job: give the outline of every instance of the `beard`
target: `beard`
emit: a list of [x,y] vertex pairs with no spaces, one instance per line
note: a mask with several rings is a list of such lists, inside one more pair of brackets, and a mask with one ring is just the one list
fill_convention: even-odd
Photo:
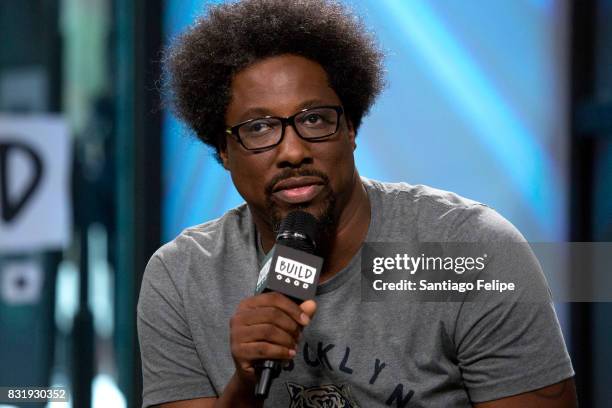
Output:
[[[327,175],[319,171],[311,169],[293,170],[287,169],[275,177],[267,184],[265,192],[266,200],[266,209],[274,234],[276,235],[282,221],[290,212],[298,210],[306,211],[316,218],[319,235],[322,238],[331,234],[335,226],[336,198]],[[320,178],[323,183],[323,188],[320,194],[316,208],[316,213],[310,202],[288,205],[288,207],[281,209],[277,203],[273,200],[273,187],[279,182],[285,179],[299,176],[312,176]]]

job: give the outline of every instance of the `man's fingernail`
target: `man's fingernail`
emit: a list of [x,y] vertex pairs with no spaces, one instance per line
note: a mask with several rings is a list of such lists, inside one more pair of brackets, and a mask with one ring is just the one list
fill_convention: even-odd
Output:
[[296,355],[296,351],[292,349],[289,350],[289,355],[292,357]]
[[301,319],[302,323],[306,325],[309,324],[310,320],[310,318],[304,313],[303,312],[300,316],[300,321]]

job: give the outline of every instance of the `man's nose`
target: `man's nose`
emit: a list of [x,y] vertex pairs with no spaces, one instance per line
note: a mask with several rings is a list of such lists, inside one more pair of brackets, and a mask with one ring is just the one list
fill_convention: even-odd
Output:
[[277,147],[277,161],[278,167],[299,167],[304,164],[312,163],[312,158],[311,143],[299,137],[294,127],[288,124],[285,129],[285,133],[282,141]]

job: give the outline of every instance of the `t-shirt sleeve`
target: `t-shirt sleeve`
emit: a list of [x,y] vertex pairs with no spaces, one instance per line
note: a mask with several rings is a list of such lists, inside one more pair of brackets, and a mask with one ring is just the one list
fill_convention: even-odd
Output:
[[204,397],[217,396],[198,356],[184,311],[179,290],[159,256],[155,254],[150,260],[144,273],[137,310],[137,324],[142,362],[143,382],[143,408],[165,402]]
[[502,293],[488,293],[476,291],[473,297],[462,304],[458,314],[455,329],[455,341],[458,362],[468,394],[473,402],[490,401],[535,390],[561,381],[574,375],[547,284],[538,262],[522,236],[509,222],[492,210],[484,207],[476,211],[476,216],[466,222],[464,230],[477,234],[478,238],[487,242],[486,249],[489,260],[482,277],[487,281],[497,280],[516,283],[516,290]]

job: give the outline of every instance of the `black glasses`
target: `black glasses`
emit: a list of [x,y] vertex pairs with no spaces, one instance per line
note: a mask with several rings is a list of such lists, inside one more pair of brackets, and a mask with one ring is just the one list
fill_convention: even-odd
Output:
[[246,150],[264,150],[280,144],[284,136],[286,126],[291,125],[299,137],[310,142],[318,141],[330,137],[338,131],[341,116],[343,112],[343,108],[339,106],[324,106],[304,109],[287,118],[269,116],[248,120],[231,127],[226,128],[226,133],[234,135]]

